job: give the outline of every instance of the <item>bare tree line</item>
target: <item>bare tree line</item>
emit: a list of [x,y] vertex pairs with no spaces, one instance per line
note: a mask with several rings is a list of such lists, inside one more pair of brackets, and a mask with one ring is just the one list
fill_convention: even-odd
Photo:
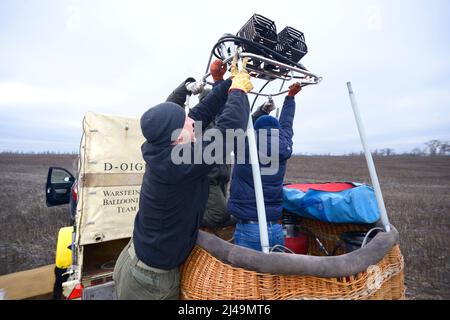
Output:
[[[376,149],[372,151],[372,156],[385,156],[404,155],[427,156],[450,156],[450,141],[443,141],[435,139],[424,143],[425,147],[421,148],[417,147],[409,151],[399,153],[398,154],[394,148],[386,148]],[[8,150],[4,151],[1,151],[0,154],[9,154],[38,155],[77,155],[79,152],[68,152],[46,151],[42,152],[26,151],[15,151]],[[320,154],[300,153],[296,153],[296,155],[316,155],[331,156],[331,153]],[[344,155],[351,156],[357,156],[365,154],[362,151],[358,153],[356,152],[349,153]]]
[[[397,155],[428,156],[450,156],[450,141],[443,141],[435,139],[424,143],[425,146],[422,148],[416,147],[409,151],[398,152],[393,148],[384,148],[376,149],[371,152],[373,156],[393,156]],[[336,156],[336,154],[326,153],[322,153],[316,154],[299,152],[301,153],[295,153],[295,155],[302,156]],[[361,151],[359,152],[353,152],[340,155],[347,156],[363,156],[365,152]]]
[[10,150],[3,150],[5,151],[1,151],[0,154],[9,155],[78,155],[78,152],[73,151],[71,152],[48,151],[41,151],[35,152],[37,151],[32,151],[14,150],[16,151]]
[[[408,152],[399,153],[399,154],[406,155],[429,156],[446,156],[450,155],[450,141],[442,141],[435,139],[424,143],[425,147],[421,148],[417,147]],[[385,148],[381,149],[376,149],[371,153],[375,156],[389,156],[396,155],[395,149],[391,148]]]

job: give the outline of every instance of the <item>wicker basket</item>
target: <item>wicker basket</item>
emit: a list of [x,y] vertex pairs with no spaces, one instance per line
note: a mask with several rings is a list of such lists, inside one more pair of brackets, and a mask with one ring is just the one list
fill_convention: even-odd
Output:
[[[369,266],[365,271],[339,278],[326,278],[314,276],[273,274],[256,272],[233,266],[221,261],[205,250],[197,245],[182,267],[181,274],[181,298],[188,300],[194,299],[209,300],[217,299],[221,300],[248,299],[267,300],[290,299],[404,299],[405,294],[403,270],[404,266],[403,258],[398,245],[393,246],[387,254],[375,265]],[[301,223],[319,236],[325,246],[331,250],[335,247],[340,233],[351,230],[367,230],[367,226],[344,224],[331,224],[305,219]],[[309,249],[311,255],[318,255],[322,253],[313,241],[308,241],[311,245]]]

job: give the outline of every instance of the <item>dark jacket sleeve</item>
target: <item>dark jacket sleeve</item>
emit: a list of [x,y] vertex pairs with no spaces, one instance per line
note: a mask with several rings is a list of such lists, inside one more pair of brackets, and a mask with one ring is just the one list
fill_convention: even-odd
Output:
[[229,87],[231,86],[231,80],[227,79],[213,88],[213,89],[198,105],[191,109],[189,113],[189,117],[196,121],[202,121],[202,130],[206,129],[206,128],[216,117],[220,113],[224,106],[227,100]]
[[293,141],[292,143],[293,133],[293,122],[295,114],[295,101],[294,97],[287,96],[285,99],[282,110],[280,115],[279,122],[281,127],[279,132],[280,140],[280,160],[285,160],[290,158],[292,154],[292,149]]
[[[225,134],[225,129],[242,129],[245,131],[247,127],[250,108],[248,99],[247,94],[239,90],[232,90],[229,94],[224,108],[220,115],[218,116],[216,121],[217,123],[216,127]],[[231,86],[231,79],[230,84]]]
[[191,91],[190,93],[186,88],[186,83],[193,82],[195,82],[195,79],[190,77],[191,78],[188,78],[179,85],[169,96],[166,100],[166,102],[171,102],[175,103],[184,108],[187,95],[191,95]]
[[[222,112],[217,118],[216,129],[220,130],[223,136],[223,149],[222,156],[223,154],[222,163],[225,163],[229,155],[225,154],[227,149],[226,142],[227,142],[226,135],[226,129],[241,129],[245,131],[247,126],[250,109],[247,96],[244,92],[237,90],[233,90],[229,94]],[[216,164],[207,165],[209,164],[201,163],[203,164],[183,164],[179,165],[181,168],[181,174],[180,178],[196,178],[202,175],[206,175]],[[211,142],[203,141],[202,150],[204,150]],[[191,144],[191,151],[193,155],[195,151],[194,144]],[[207,96],[211,96],[211,92],[210,94]]]
[[223,83],[225,80],[221,79],[222,80],[215,81],[212,86],[214,87],[212,88],[214,88],[219,85]]

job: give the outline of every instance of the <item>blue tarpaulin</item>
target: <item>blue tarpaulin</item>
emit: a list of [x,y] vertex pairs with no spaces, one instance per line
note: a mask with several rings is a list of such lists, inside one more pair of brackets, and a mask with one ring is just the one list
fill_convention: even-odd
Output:
[[295,188],[283,187],[283,208],[300,216],[319,220],[332,223],[373,223],[379,220],[380,216],[374,191],[372,187],[365,185],[353,183],[354,187],[346,190],[334,192],[318,190],[311,188],[305,192]]

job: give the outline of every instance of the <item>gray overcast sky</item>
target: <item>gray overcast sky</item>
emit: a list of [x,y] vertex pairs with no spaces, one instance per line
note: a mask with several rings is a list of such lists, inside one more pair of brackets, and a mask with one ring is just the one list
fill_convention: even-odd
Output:
[[288,25],[304,32],[309,50],[302,62],[312,71],[325,77],[320,85],[305,88],[298,96],[295,121],[294,152],[335,154],[360,151],[361,147],[346,88],[346,81],[352,81],[371,148],[391,147],[400,152],[423,146],[424,142],[433,139],[450,140],[450,21],[450,1],[441,0],[420,1],[412,0],[378,1],[374,0],[258,1],[157,1],[81,0],[0,0],[0,151],[7,150],[77,152],[81,133],[82,117],[88,111],[138,117],[149,107],[161,102],[187,76],[203,76],[211,48],[223,33],[235,33],[256,12],[276,21],[278,31]]

